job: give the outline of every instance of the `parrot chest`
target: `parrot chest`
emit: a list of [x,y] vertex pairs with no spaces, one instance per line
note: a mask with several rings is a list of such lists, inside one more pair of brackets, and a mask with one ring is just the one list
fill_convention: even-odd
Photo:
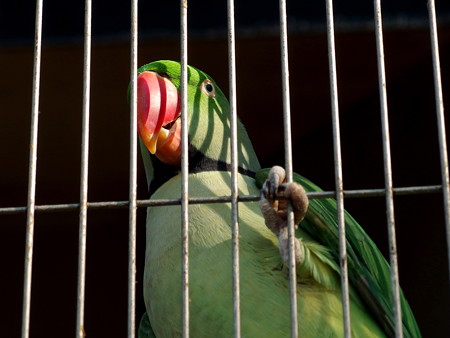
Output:
[[[232,322],[232,299],[231,295],[232,285],[232,246],[231,203],[189,204],[189,269],[191,308],[199,319],[219,324]],[[181,306],[181,206],[149,207],[147,216],[146,257],[144,276],[144,296],[148,313],[153,322],[161,318],[176,322],[172,327],[179,327],[178,310]],[[244,293],[253,288],[250,281],[256,275],[265,279],[271,276],[274,270],[280,268],[277,239],[265,226],[257,202],[239,203],[240,252],[241,277],[244,282],[241,288]],[[206,197],[230,195],[230,174],[226,172],[205,172],[189,176],[189,196]],[[173,177],[151,197],[155,199],[179,197],[181,181],[179,177]],[[239,176],[239,193],[243,195],[260,193],[251,178],[244,176]],[[213,326],[212,330],[217,330],[221,327]],[[159,326],[167,326],[162,321]],[[225,330],[232,330],[232,325]],[[156,322],[151,326],[158,326]]]
[[[190,326],[191,334],[197,337],[232,336],[233,330],[231,204],[227,203],[189,204],[189,306],[191,314]],[[239,249],[242,337],[277,337],[288,336],[290,324],[288,271],[282,265],[276,236],[266,227],[257,202],[239,203]],[[144,297],[152,328],[158,337],[168,337],[181,336],[181,268],[182,264],[181,245],[181,206],[150,207],[147,214],[146,255],[144,277]],[[299,316],[302,327],[300,332],[313,332],[317,336],[333,336],[332,332],[340,332],[342,328],[342,316],[339,290],[331,292],[306,283],[298,286],[299,304]],[[189,176],[189,196],[209,197],[230,195],[230,172],[204,172]],[[180,198],[181,177],[174,177],[156,191],[152,198]],[[239,193],[243,195],[254,195],[259,193],[252,178],[239,175]],[[324,325],[324,314],[327,318],[329,325]]]

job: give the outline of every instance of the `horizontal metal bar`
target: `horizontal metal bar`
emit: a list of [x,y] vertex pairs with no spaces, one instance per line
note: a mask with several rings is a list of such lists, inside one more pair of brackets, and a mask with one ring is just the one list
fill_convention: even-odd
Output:
[[[393,188],[394,196],[440,193],[442,192],[442,185],[431,185],[429,186],[417,186]],[[360,189],[358,190],[344,190],[344,198],[385,197],[385,189]],[[81,204],[77,203],[67,203],[69,204],[36,205],[35,210],[42,213],[53,212],[74,211],[79,210]],[[129,208],[129,201],[103,201],[101,202],[88,202],[87,207],[91,210]],[[148,207],[168,205],[180,205],[182,200],[178,199],[173,199],[137,200],[137,207]],[[189,197],[189,204],[215,203],[231,203],[231,196],[219,196],[217,197]],[[14,215],[26,213],[27,206],[21,207],[8,207],[0,208],[0,215]],[[323,191],[321,192],[311,192],[307,193],[308,199],[334,198],[337,194],[333,191]],[[260,197],[259,195],[245,195],[237,197],[239,202],[243,202],[258,201]]]

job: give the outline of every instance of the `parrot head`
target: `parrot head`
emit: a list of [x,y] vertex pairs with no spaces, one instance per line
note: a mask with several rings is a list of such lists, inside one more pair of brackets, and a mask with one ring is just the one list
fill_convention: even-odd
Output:
[[[154,172],[149,176],[148,171],[163,166],[166,172],[179,168],[181,161],[181,98],[180,94],[181,80],[181,72],[180,63],[172,61],[165,60],[150,63],[138,68],[137,89],[137,111],[138,131],[141,142],[141,148],[145,147],[143,154],[148,180],[154,179]],[[230,117],[228,100],[212,78],[200,70],[188,65],[187,108],[188,117],[189,169],[190,173],[208,170],[229,170],[231,159],[230,148]],[[256,155],[243,125],[238,120],[238,165],[240,171],[252,174],[260,169]],[[152,169],[147,168],[152,165]]]

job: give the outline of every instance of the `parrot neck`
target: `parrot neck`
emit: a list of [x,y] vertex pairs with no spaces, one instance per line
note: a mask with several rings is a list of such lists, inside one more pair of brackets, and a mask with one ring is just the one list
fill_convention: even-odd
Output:
[[[220,171],[222,172],[231,171],[231,164],[225,161],[208,157],[202,153],[192,145],[189,143],[189,174],[194,174],[203,172]],[[147,150],[147,156],[150,157],[152,163],[147,169],[152,171],[147,177],[151,176],[151,181],[149,184],[149,190],[150,196],[163,184],[171,178],[179,174],[181,168],[168,165],[160,161],[154,156],[150,156],[150,154]],[[243,175],[253,178],[255,178],[256,174],[255,171],[248,169],[238,165],[238,172]]]
[[[189,148],[189,172],[190,174],[203,172],[208,171],[231,171],[231,164],[226,162],[222,160],[210,158],[199,151],[194,146],[190,145]],[[240,174],[255,178],[256,173],[251,170],[238,165],[238,171]]]

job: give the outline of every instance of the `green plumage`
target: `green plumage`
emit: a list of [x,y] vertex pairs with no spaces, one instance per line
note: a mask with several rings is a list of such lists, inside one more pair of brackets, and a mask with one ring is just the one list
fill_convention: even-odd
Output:
[[[190,333],[192,337],[229,337],[233,334],[231,209],[230,203],[189,204],[189,227]],[[257,202],[240,202],[239,206],[241,295],[241,332],[243,337],[288,337],[290,332],[289,291],[288,270],[281,260],[276,236],[266,227]],[[302,239],[304,259],[297,267],[298,289],[299,337],[343,337],[342,309],[338,257],[336,214],[336,202],[331,199],[315,199],[310,201],[309,212],[297,231],[297,236]],[[144,297],[148,315],[144,313],[139,332],[140,337],[172,337],[181,335],[181,206],[148,207],[146,255],[144,279]],[[391,334],[393,319],[389,272],[389,266],[374,244],[351,216],[346,214],[352,329],[352,337],[380,337]],[[213,80],[197,69],[189,66],[188,106],[189,143],[204,156],[221,163],[230,164],[230,129],[228,100],[216,85],[216,97],[206,96],[201,87],[205,79]],[[260,169],[258,161],[244,127],[239,122],[238,127],[240,172],[238,182],[240,195],[258,195],[260,186],[268,172]],[[231,173],[221,166],[202,168],[200,163],[189,177],[189,197],[209,197],[230,195]],[[150,70],[165,74],[179,90],[180,83],[180,64],[170,61],[159,61],[140,68],[139,72]],[[177,173],[154,192],[150,199],[180,198],[181,176]],[[420,333],[408,305],[402,295],[403,320],[405,337],[420,337]],[[149,186],[154,178],[154,163],[145,147],[141,147]],[[321,191],[318,187],[299,175],[295,177],[307,191]],[[256,172],[256,181],[252,176]]]
[[[366,305],[377,318],[384,330],[394,336],[394,326],[393,299],[391,287],[390,268],[383,256],[374,243],[350,214],[345,211],[345,221],[347,245],[347,261],[350,281]],[[333,260],[337,263],[339,258],[338,231],[337,218],[336,214],[337,206],[335,199],[328,198],[324,199],[312,199],[309,204],[308,213],[298,227],[308,233],[319,242],[331,249]],[[401,301],[404,337],[420,337],[420,332],[411,310],[402,293],[400,301]],[[319,192],[323,190],[301,175],[294,173],[293,177],[294,181],[301,184],[307,192]],[[260,189],[266,179],[270,169],[263,169],[256,174],[256,184]]]

